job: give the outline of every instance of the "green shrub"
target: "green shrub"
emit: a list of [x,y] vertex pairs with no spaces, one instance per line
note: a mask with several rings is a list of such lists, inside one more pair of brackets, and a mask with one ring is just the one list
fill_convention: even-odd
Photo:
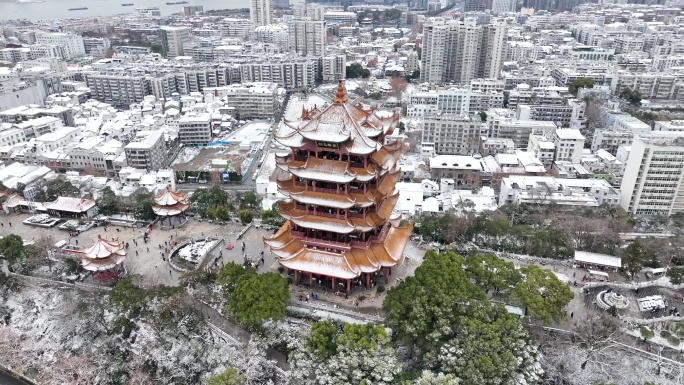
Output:
[[385,286],[383,285],[379,285],[377,288],[377,292],[380,293],[384,292],[385,290]]
[[672,335],[669,331],[665,330],[662,330],[660,333],[660,337],[667,339],[671,338],[672,336]]
[[670,336],[672,337],[668,338],[668,342],[673,346],[678,346],[680,343],[680,339],[674,336]]

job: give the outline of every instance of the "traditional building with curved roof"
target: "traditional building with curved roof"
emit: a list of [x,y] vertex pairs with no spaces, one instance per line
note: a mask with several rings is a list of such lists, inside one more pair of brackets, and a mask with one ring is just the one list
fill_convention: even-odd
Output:
[[154,204],[152,208],[154,212],[159,218],[162,225],[165,218],[168,218],[169,227],[171,226],[173,217],[178,217],[178,223],[181,224],[184,216],[184,212],[188,209],[189,206],[186,194],[184,194],[178,191],[174,192],[167,188],[158,195],[154,197]]
[[117,238],[113,238],[109,240],[105,237],[98,235],[98,237],[91,246],[84,249],[82,254],[78,254],[81,260],[81,266],[86,270],[96,272],[108,270],[112,269],[120,265],[126,260],[128,255],[123,243]]
[[325,281],[337,292],[340,284],[345,286],[347,295],[351,292],[352,280],[369,288],[380,271],[384,274],[386,284],[392,268],[399,264],[412,230],[412,225],[397,227],[401,216],[394,216],[393,211],[398,199],[395,186],[400,177],[398,161],[404,149],[403,141],[399,140],[385,143],[385,138],[392,133],[400,117],[396,114],[380,114],[377,109],[366,110],[360,105],[350,104],[341,80],[333,103],[323,110],[303,108],[301,116],[295,121],[286,120],[275,137],[276,141],[290,148],[290,153],[276,154],[276,165],[288,176],[277,180],[278,190],[290,199],[279,203],[278,210],[287,221],[273,236],[263,239],[281,264],[294,274],[295,284],[299,284],[302,277],[308,277],[310,288],[315,280]]

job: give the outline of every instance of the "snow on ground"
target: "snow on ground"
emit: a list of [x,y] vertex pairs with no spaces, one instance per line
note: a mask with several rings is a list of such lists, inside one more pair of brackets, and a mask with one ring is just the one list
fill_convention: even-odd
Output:
[[204,241],[194,242],[187,245],[179,249],[178,253],[179,257],[194,264],[199,264],[204,256],[220,241],[217,240],[210,241]]
[[562,273],[557,272],[553,271],[557,278],[561,281],[567,283],[571,283],[572,281],[568,276]]
[[179,164],[182,164],[190,162],[193,159],[201,152],[201,148],[197,147],[184,147],[172,163],[171,166]]
[[430,179],[429,169],[425,162],[421,158],[420,154],[403,154],[399,161],[399,165],[414,165],[414,180]]

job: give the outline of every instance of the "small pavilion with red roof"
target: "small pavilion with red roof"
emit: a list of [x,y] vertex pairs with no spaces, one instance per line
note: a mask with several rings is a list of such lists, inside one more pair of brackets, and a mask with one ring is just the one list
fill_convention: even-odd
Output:
[[160,220],[160,224],[163,226],[165,218],[168,218],[168,226],[172,226],[172,218],[177,216],[178,225],[182,225],[186,219],[184,213],[189,207],[186,194],[184,194],[178,191],[174,192],[168,188],[154,198],[155,203],[152,208],[154,212]]
[[86,270],[94,272],[100,272],[114,269],[122,265],[128,256],[123,243],[117,238],[108,239],[99,235],[91,246],[85,248],[79,256],[81,260],[81,266]]

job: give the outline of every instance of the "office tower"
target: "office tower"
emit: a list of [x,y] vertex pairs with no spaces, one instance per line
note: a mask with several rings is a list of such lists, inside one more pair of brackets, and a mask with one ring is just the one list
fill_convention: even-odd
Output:
[[437,84],[451,83],[467,84],[474,78],[497,78],[505,56],[505,42],[507,31],[507,27],[504,21],[496,20],[491,24],[477,25],[476,19],[467,18],[464,22],[435,18],[425,24],[423,32],[422,67],[421,77],[422,81]]
[[59,47],[62,52],[61,55],[66,60],[71,60],[75,58],[85,56],[86,52],[83,37],[77,34],[71,33],[45,32],[38,31],[35,34],[36,43],[42,45],[51,45]]
[[288,23],[289,42],[288,43],[290,51],[296,52],[298,54],[304,56],[323,56],[325,52],[326,28],[325,21],[303,20],[293,20]]
[[491,9],[493,14],[499,15],[508,12],[515,12],[517,4],[517,0],[492,0],[492,4]]
[[250,0],[250,18],[254,26],[261,26],[268,25],[272,23],[272,4],[271,0]]
[[183,44],[190,41],[190,29],[186,27],[178,27],[166,26],[160,28],[161,32],[162,48],[162,53],[164,57],[171,58],[184,55],[183,48]]

